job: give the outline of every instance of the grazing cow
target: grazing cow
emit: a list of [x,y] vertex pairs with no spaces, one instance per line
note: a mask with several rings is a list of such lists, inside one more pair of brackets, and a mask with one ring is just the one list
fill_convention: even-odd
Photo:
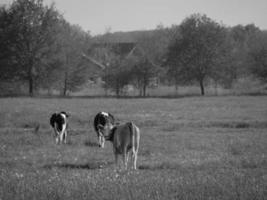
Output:
[[112,141],[115,158],[115,161],[118,166],[118,157],[120,154],[122,155],[125,169],[127,169],[127,165],[130,152],[131,154],[131,159],[133,163],[133,169],[136,169],[137,156],[139,147],[140,135],[140,131],[138,127],[134,124],[130,122],[124,124],[115,126],[115,127],[110,130],[108,137],[106,137],[106,140]]
[[94,121],[94,127],[97,134],[99,147],[104,148],[105,138],[105,132],[108,132],[113,128],[115,120],[113,115],[109,113],[105,112],[100,112],[95,116]]
[[69,116],[66,112],[59,112],[61,113],[56,113],[52,114],[51,118],[50,119],[50,124],[53,128],[55,132],[56,144],[60,144],[64,142],[66,145],[67,137],[67,132],[68,120],[67,120]]

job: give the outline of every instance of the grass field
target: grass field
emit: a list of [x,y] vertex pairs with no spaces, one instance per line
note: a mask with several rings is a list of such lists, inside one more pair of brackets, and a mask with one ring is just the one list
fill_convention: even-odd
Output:
[[[243,97],[197,97],[174,99],[72,99],[5,98],[0,99],[0,199],[20,200],[43,199],[74,200],[85,199],[194,199],[267,199],[267,96],[255,97],[241,96]],[[97,139],[92,126],[92,122],[96,113],[103,110],[113,113],[120,122],[133,121],[141,128],[141,137],[137,171],[115,170],[112,148],[108,142],[103,150],[96,146]],[[68,145],[56,146],[52,136],[53,131],[49,126],[49,117],[55,111],[65,110],[71,114],[70,121]],[[40,126],[39,130],[35,131],[36,126]]]

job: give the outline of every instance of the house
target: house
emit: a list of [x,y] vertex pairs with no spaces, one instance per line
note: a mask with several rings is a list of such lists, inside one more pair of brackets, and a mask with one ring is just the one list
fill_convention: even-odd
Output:
[[[151,66],[159,67],[151,61],[146,54],[143,48],[137,42],[130,38],[120,38],[116,37],[115,38],[113,34],[109,34],[100,40],[96,40],[89,49],[87,53],[83,53],[82,56],[92,65],[96,66],[97,68],[95,73],[94,76],[99,76],[103,75],[104,71],[110,64],[110,59],[111,61],[113,54],[118,55],[119,58],[122,62],[124,59],[128,59],[132,56],[135,56],[147,58],[149,64],[153,65]],[[157,76],[149,78],[149,82],[148,86],[151,87],[157,87],[159,82],[159,78]]]

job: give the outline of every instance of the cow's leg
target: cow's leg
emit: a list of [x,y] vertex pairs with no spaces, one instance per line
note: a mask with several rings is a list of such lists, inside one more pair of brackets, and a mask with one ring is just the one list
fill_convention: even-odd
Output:
[[103,134],[99,132],[98,139],[98,141],[99,147],[104,148],[105,139],[103,135],[101,135]]
[[56,139],[56,143],[58,146],[59,142],[59,136],[57,134]]
[[137,151],[133,151],[132,153],[133,163],[133,169],[136,170],[137,169],[136,165],[137,161]]
[[58,133],[56,129],[56,127],[54,127],[54,135],[55,133],[54,137],[56,141],[56,144],[58,144]]
[[124,168],[127,169],[128,157],[129,155],[126,149],[126,147],[123,152],[123,158]]
[[115,151],[114,153],[115,159],[115,164],[117,168],[118,166],[118,155]]
[[125,169],[127,169],[126,158],[126,154],[124,152],[122,155],[123,165]]
[[125,169],[127,169],[127,157],[126,153],[123,153],[122,157],[123,155],[123,164]]
[[131,163],[130,164],[131,168],[134,168],[134,153],[135,152],[131,151],[131,160],[130,158]]
[[67,136],[67,130],[65,130],[64,133],[64,138],[63,136],[64,140],[64,143],[67,144],[67,138],[66,140]]
[[59,144],[61,144],[63,139],[63,134],[64,133],[60,132],[59,139]]
[[104,148],[105,140],[104,136],[102,136],[101,139],[102,148]]
[[129,158],[130,152],[127,152],[126,155],[126,165],[128,165]]

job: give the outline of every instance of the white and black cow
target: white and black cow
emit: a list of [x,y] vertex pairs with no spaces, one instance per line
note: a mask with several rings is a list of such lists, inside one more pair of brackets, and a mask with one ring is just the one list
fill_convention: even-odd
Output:
[[59,113],[53,113],[50,119],[50,124],[53,128],[55,133],[56,143],[56,144],[60,144],[64,142],[66,145],[67,139],[67,135],[68,119],[69,115],[65,112],[63,111]]
[[115,161],[118,166],[118,156],[122,154],[125,169],[127,169],[127,166],[129,155],[131,155],[131,157],[133,169],[136,169],[137,160],[137,156],[139,147],[140,135],[140,131],[138,127],[133,123],[131,122],[127,122],[127,123],[115,126],[109,131],[108,135],[109,136],[105,139],[111,141],[113,145],[113,149],[115,157]]
[[97,134],[99,147],[104,148],[105,138],[108,136],[104,134],[109,131],[113,128],[115,121],[115,119],[113,115],[109,113],[105,112],[100,112],[95,116],[94,121],[94,127]]

